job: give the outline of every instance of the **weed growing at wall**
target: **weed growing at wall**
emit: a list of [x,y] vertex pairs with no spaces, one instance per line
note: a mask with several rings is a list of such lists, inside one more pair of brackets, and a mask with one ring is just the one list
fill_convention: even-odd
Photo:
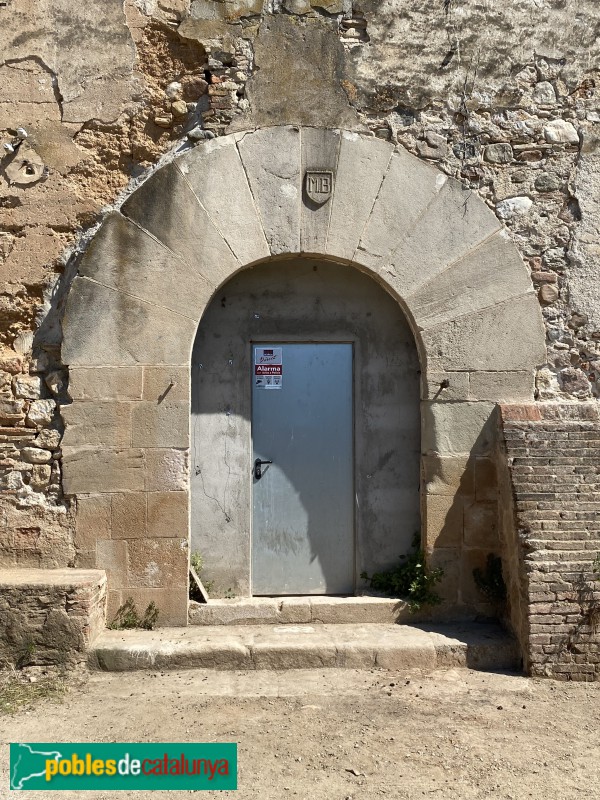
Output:
[[421,547],[420,534],[416,533],[413,539],[412,548],[409,553],[400,557],[400,562],[396,567],[384,572],[374,573],[370,578],[365,571],[361,574],[361,578],[367,581],[372,589],[394,597],[398,597],[406,600],[411,612],[416,612],[425,606],[441,604],[441,599],[433,587],[440,581],[443,575],[443,569],[428,570],[425,561],[425,555]]
[[108,626],[109,629],[117,630],[134,629],[140,629],[151,630],[155,627],[158,617],[159,612],[154,602],[149,603],[142,616],[139,615],[134,602],[132,598],[128,598],[124,604],[119,607],[113,620]]
[[204,567],[204,559],[200,553],[194,551],[190,558],[191,575],[192,579],[189,584],[189,599],[198,602],[206,602],[199,587],[196,583],[196,575],[201,582],[208,596],[213,589],[214,581],[204,581],[201,574]]
[[507,592],[502,570],[502,561],[500,557],[490,553],[487,558],[485,569],[475,568],[473,571],[473,575],[476,586],[485,598],[489,601],[499,606],[503,606],[506,602]]

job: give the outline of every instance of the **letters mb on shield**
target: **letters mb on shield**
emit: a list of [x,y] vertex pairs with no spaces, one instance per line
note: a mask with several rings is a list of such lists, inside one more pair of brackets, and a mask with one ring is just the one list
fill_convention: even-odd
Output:
[[307,170],[305,177],[305,187],[306,195],[316,204],[320,205],[326,202],[331,196],[333,188],[333,172],[325,170]]

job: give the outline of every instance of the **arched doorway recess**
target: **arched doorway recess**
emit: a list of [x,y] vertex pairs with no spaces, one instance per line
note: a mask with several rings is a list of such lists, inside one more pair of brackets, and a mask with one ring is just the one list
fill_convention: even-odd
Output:
[[[185,624],[187,617],[187,570],[189,551],[190,356],[199,320],[216,291],[241,269],[265,260],[306,254],[357,267],[371,275],[401,305],[411,325],[422,363],[422,525],[429,557],[446,568],[444,594],[450,606],[473,606],[471,568],[485,557],[494,534],[496,497],[490,417],[497,401],[532,400],[534,369],[545,357],[543,328],[538,304],[522,259],[498,220],[479,197],[399,147],[349,131],[282,126],[227,136],[201,144],[156,172],[125,203],[120,213],[109,214],[88,249],[70,291],[64,322],[63,360],[70,368],[71,405],[63,409],[66,428],[63,451],[65,492],[77,500],[77,545],[80,552],[108,572],[111,609],[126,597],[158,603],[163,624]],[[311,184],[319,175],[331,181]]]
[[[362,583],[359,575],[387,568],[409,549],[414,533],[420,529],[419,483],[420,445],[420,367],[413,335],[399,306],[372,278],[353,268],[313,258],[298,258],[264,263],[238,273],[215,294],[200,323],[192,358],[191,549],[204,555],[205,572],[216,596],[259,594],[353,594]],[[261,456],[274,461],[256,478],[251,467],[262,446]]]

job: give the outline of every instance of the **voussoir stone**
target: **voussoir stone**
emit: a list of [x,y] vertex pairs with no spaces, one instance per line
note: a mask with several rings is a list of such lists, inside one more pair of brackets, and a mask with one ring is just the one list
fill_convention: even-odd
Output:
[[[175,162],[159,170],[134,193],[122,206],[123,213],[135,221],[162,242],[186,264],[192,282],[194,275],[200,275],[210,285],[218,285],[239,267],[239,263],[206,210],[198,199]],[[220,184],[223,179],[219,171],[214,183]],[[185,284],[187,276],[182,275]]]
[[[357,260],[366,266],[376,267],[390,252],[401,238],[405,237],[413,227],[423,211],[432,201],[447,181],[446,177],[436,169],[413,156],[402,148],[397,148],[392,156],[385,176],[358,247]],[[353,191],[360,191],[356,184]]]
[[240,136],[238,146],[254,199],[259,211],[268,244],[272,255],[300,252],[301,154],[301,137],[299,128],[288,126],[262,129]]
[[491,306],[529,290],[531,284],[529,275],[519,255],[505,232],[501,231],[423,285],[413,294],[406,298],[412,313],[420,327],[426,328],[474,311]]
[[[200,272],[196,265],[176,256],[171,248],[162,244],[137,225],[117,212],[109,215],[94,238],[80,266],[80,275],[132,296],[198,320],[213,291],[213,286]],[[172,211],[185,197],[178,186],[171,194],[165,190],[168,202],[148,195],[150,189],[146,189],[145,200],[148,209],[154,209],[153,216],[160,210],[161,223],[168,232],[163,235],[167,240],[178,234],[183,238],[197,235],[195,243],[198,249],[197,260],[212,254],[219,264],[222,253],[211,253],[210,241],[194,233],[194,219],[184,220],[180,227],[172,217]],[[233,256],[217,232],[231,270],[235,269]],[[186,205],[187,209],[199,206],[192,195],[192,201]],[[145,199],[136,193],[129,202]],[[164,174],[160,169],[154,178]]]
[[519,297],[509,299],[498,305],[469,314],[427,329],[422,334],[423,344],[429,355],[429,368],[439,370],[527,370],[546,362],[545,332],[536,295],[533,291]]
[[335,183],[327,242],[327,253],[346,259],[352,259],[357,248],[361,234],[368,219],[394,150],[390,143],[374,138],[368,138],[353,132],[342,131]]
[[301,129],[301,150],[303,185],[301,213],[301,250],[305,253],[325,253],[329,221],[332,207],[331,196],[318,206],[307,196],[307,171],[313,169],[325,170],[331,172],[332,179],[335,183],[337,172],[337,163],[340,145],[340,132],[335,130],[305,127]]
[[247,264],[268,257],[270,253],[260,219],[236,144],[236,137],[231,135],[204,142],[174,163],[241,264]]
[[409,294],[426,281],[431,279],[448,265],[461,258],[501,228],[501,223],[480,199],[457,181],[448,179],[409,233],[403,237],[390,259],[393,277],[390,281],[402,296]]

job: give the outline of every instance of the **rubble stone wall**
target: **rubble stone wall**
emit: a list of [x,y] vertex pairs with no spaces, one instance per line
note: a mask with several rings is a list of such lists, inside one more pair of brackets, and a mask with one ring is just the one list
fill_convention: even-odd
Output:
[[504,445],[501,458],[507,498],[500,531],[504,547],[504,563],[509,589],[511,623],[520,641],[526,669],[530,674],[568,680],[600,680],[600,502],[598,493],[600,482],[600,416],[597,404],[534,404],[500,407]]
[[0,570],[0,667],[12,666],[17,667],[52,664],[70,668],[85,661],[87,648],[105,626],[106,574],[101,570],[46,569]]

